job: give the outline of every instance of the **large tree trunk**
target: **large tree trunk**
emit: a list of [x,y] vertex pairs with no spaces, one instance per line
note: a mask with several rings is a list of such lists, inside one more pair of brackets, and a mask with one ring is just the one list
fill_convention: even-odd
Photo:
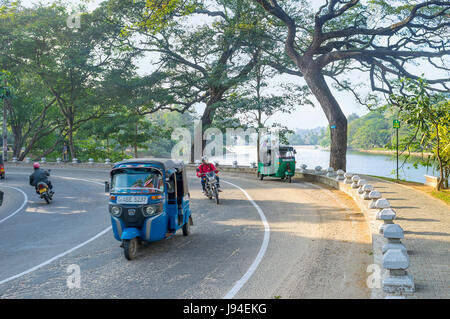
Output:
[[[194,137],[191,144],[191,163],[194,163],[197,158],[195,158],[195,142],[201,139],[201,155],[203,155],[203,152],[206,145],[206,141],[204,138],[204,133],[211,125],[214,118],[215,113],[216,109],[214,104],[222,98],[222,94],[218,95],[215,95],[210,98],[203,113],[201,120],[201,131],[194,130]],[[198,135],[201,133],[201,136]]]
[[329,88],[323,76],[320,71],[313,68],[306,70],[302,70],[306,82],[314,95],[319,102],[330,124],[331,134],[330,161],[329,166],[336,170],[341,169],[346,170],[347,135],[347,120],[340,107]]
[[72,161],[75,157],[76,159],[76,152],[74,143],[73,132],[73,121],[71,120],[69,120],[68,126],[68,131],[69,147],[71,155]]

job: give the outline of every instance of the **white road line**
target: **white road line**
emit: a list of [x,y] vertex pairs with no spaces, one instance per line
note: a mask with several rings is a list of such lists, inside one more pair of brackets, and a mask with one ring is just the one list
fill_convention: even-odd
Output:
[[267,220],[261,208],[257,205],[246,191],[240,187],[230,182],[222,180],[222,181],[239,189],[247,198],[256,209],[260,216],[262,222],[264,226],[264,237],[263,242],[257,256],[245,274],[237,281],[233,287],[224,297],[224,299],[229,299],[233,298],[250,278],[256,270],[263,258],[267,249],[269,243],[270,235],[270,228]]
[[[106,233],[112,229],[112,226],[110,226],[105,229],[91,238],[80,244],[44,262],[25,271],[5,279],[0,281],[0,285],[18,278],[37,270],[63,257],[93,241]],[[86,180],[75,178],[56,176],[53,177],[60,177],[58,178],[77,180],[94,183],[96,184],[103,185],[102,183],[91,180]],[[8,218],[17,213],[20,209],[13,214],[7,217]],[[1,187],[5,187],[14,188],[9,186],[3,186]],[[23,193],[26,196],[21,190],[17,189]]]
[[84,246],[89,243],[98,238],[112,229],[112,225],[108,227],[93,237],[82,243],[56,256],[42,263],[27,270],[23,272],[13,276],[0,281],[0,285],[5,283],[23,276],[32,272],[55,261],[60,258]]
[[1,223],[12,217],[21,211],[26,205],[28,201],[28,197],[26,193],[20,189],[15,187],[2,185],[0,187],[10,188],[19,192],[24,196],[24,200],[22,204],[19,209],[18,209],[14,212],[8,216],[0,220],[0,224]]

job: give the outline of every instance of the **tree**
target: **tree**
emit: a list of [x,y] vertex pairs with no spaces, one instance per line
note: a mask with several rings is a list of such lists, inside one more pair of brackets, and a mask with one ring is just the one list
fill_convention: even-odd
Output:
[[[314,95],[319,102],[331,126],[331,141],[330,166],[336,169],[346,169],[347,131],[347,121],[338,103],[325,80],[326,76],[338,82],[341,86],[359,96],[351,87],[348,82],[339,81],[338,77],[353,69],[362,71],[370,76],[371,90],[389,94],[393,92],[392,79],[406,78],[419,79],[408,69],[409,65],[425,60],[431,68],[449,70],[446,66],[445,57],[449,55],[449,23],[450,1],[397,1],[390,4],[386,1],[370,1],[362,3],[358,0],[327,0],[314,15],[304,15],[298,18],[291,14],[293,8],[298,11],[301,6],[308,13],[309,2],[301,1],[284,1],[281,7],[276,0],[253,0],[262,6],[270,15],[283,22],[287,29],[285,44],[285,52],[295,64]],[[433,88],[443,91],[448,90],[449,78],[430,79],[429,84],[442,84]]]
[[[261,36],[260,26],[264,19],[261,10],[250,1],[211,0],[211,8],[201,5],[194,6],[189,17],[181,17],[175,14],[171,22],[156,30],[146,28],[146,4],[139,0],[132,8],[122,7],[125,11],[121,11],[128,23],[126,28],[128,37],[133,32],[146,37],[139,45],[129,44],[136,50],[158,54],[159,58],[155,65],[159,71],[169,75],[162,84],[170,93],[172,100],[167,102],[169,109],[184,112],[190,109],[198,103],[205,103],[205,108],[201,116],[202,130],[194,140],[202,140],[202,150],[207,142],[203,137],[204,131],[210,127],[219,106],[236,87],[247,79],[248,75],[255,66],[265,41]],[[186,25],[185,19],[193,18],[192,14],[207,20],[194,28],[190,25]],[[194,160],[194,145],[192,145],[191,160]]]
[[83,13],[81,26],[79,30],[71,29],[66,25],[68,14],[63,6],[55,4],[47,7],[39,5],[32,9],[20,8],[16,14],[13,22],[15,36],[9,39],[5,54],[8,58],[7,63],[20,65],[22,72],[30,72],[39,76],[47,91],[52,95],[59,110],[65,121],[61,137],[68,136],[69,146],[72,158],[76,157],[74,137],[78,128],[84,123],[108,113],[109,106],[114,103],[109,95],[104,94],[103,79],[107,71],[118,69],[125,69],[133,66],[130,62],[134,53],[119,49],[121,28],[117,25],[111,24],[105,19],[106,12],[100,8],[91,14]]
[[406,123],[415,127],[421,134],[420,140],[422,145],[430,145],[438,162],[440,174],[440,178],[437,187],[438,192],[442,188],[446,168],[449,164],[446,160],[448,159],[449,145],[450,138],[448,129],[450,126],[450,99],[442,94],[431,94],[427,92],[427,83],[420,79],[418,85],[411,80],[403,81],[405,85],[405,92],[411,93],[407,96],[403,95],[392,95],[390,99],[391,105],[398,110],[401,117]]

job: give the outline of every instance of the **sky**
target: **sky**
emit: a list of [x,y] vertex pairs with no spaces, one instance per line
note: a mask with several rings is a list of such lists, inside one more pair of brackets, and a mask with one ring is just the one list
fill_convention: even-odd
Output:
[[[312,97],[315,107],[307,105],[299,105],[293,113],[289,114],[284,114],[280,113],[274,115],[268,120],[268,124],[279,123],[286,126],[291,129],[310,129],[329,124],[318,102]],[[365,106],[358,103],[350,92],[342,92],[330,87],[343,112],[346,116],[355,113],[361,116],[369,112]],[[69,2],[74,6],[80,3],[85,3],[89,11],[95,9],[102,0],[74,0]],[[354,83],[367,83],[368,78],[361,78],[360,74],[354,73],[349,73],[347,78]],[[138,63],[141,74],[149,73],[149,59],[143,59]],[[293,83],[300,84],[305,84],[301,78],[287,75],[283,75],[282,81],[285,79]],[[321,0],[310,0],[313,9],[317,9],[325,1]],[[22,3],[25,6],[29,6],[40,1],[33,0],[23,0]],[[369,92],[369,87],[359,89],[363,96]],[[196,107],[197,112],[202,112],[204,106],[200,105]],[[55,2],[52,0],[41,0],[42,4]]]

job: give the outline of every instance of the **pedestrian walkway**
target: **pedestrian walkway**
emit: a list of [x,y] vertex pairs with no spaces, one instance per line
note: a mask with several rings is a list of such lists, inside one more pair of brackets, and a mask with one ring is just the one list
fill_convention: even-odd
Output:
[[414,277],[416,291],[412,298],[450,298],[450,206],[427,194],[411,187],[367,176],[366,178],[371,185],[382,193],[383,197],[389,200],[392,208],[396,211],[397,215],[395,222],[403,228],[406,237],[402,241],[408,250],[408,254],[410,258],[410,266],[408,270]]

